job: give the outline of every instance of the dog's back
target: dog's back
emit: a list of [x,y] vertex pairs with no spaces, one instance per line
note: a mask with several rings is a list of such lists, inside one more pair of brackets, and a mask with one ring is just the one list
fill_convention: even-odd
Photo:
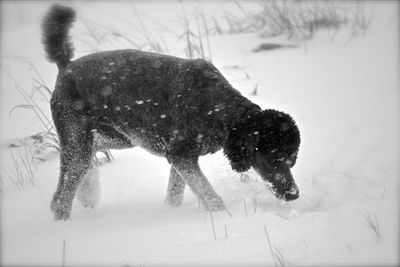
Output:
[[[99,99],[105,105],[111,106],[112,105],[116,106],[121,101],[120,96],[124,96],[122,105],[127,105],[128,103],[144,101],[155,98],[174,83],[179,78],[185,81],[185,76],[190,75],[191,70],[201,63],[165,55],[158,54],[131,49],[121,50],[99,52],[84,56],[69,63],[67,67],[59,72],[66,78],[72,79],[80,97],[85,98],[96,96],[92,102],[99,103]],[[118,101],[114,98],[118,96]]]

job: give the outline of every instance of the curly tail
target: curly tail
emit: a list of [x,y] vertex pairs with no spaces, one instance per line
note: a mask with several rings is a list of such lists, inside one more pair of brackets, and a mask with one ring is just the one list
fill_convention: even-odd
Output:
[[50,9],[47,14],[44,18],[42,24],[42,41],[49,60],[56,63],[59,69],[63,69],[69,64],[70,60],[73,56],[73,52],[74,48],[69,36],[68,37],[68,32],[76,18],[75,12],[72,8],[55,4]]

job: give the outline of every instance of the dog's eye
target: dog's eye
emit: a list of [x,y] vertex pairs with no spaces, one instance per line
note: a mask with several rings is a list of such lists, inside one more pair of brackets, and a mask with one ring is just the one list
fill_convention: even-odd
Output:
[[275,154],[276,155],[272,155],[272,162],[281,162],[285,160],[285,158],[279,155]]

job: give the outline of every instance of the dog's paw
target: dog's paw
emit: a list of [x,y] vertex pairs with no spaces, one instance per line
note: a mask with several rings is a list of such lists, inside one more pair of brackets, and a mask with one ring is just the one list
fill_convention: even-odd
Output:
[[60,198],[56,199],[53,199],[52,203],[51,204],[51,209],[53,212],[55,221],[56,220],[66,220],[70,218],[71,208],[71,204],[68,203],[68,201],[67,201]]
[[183,201],[183,196],[167,196],[164,200],[165,205],[173,207],[177,207],[181,206],[181,205]]
[[164,203],[169,206],[176,207],[180,206],[182,204],[184,196],[184,190],[169,190],[167,193],[165,200],[164,198]]
[[225,205],[221,198],[219,197],[215,197],[213,198],[206,200],[208,201],[203,202],[203,206],[204,205],[206,210],[209,211],[221,211],[226,209]]

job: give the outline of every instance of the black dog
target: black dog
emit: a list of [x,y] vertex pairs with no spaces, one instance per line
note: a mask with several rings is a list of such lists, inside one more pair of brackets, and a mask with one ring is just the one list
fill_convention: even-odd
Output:
[[215,192],[200,169],[198,162],[199,156],[215,152],[222,148],[234,171],[243,172],[253,167],[265,181],[272,184],[272,189],[277,197],[286,200],[294,200],[300,195],[290,171],[296,160],[300,142],[299,130],[290,115],[274,110],[261,110],[259,106],[251,102],[234,89],[212,64],[202,59],[190,60],[135,50],[121,50],[96,53],[71,61],[73,49],[67,33],[75,18],[75,12],[67,7],[54,5],[44,19],[42,26],[43,32],[43,43],[49,59],[57,64],[59,71],[55,88],[51,101],[52,116],[59,136],[61,150],[60,159],[60,178],[51,206],[56,219],[69,219],[72,201],[84,176],[92,166],[91,161],[95,152],[106,148],[119,149],[140,146],[155,154],[165,157],[171,165],[166,203],[179,207],[182,201],[185,184],[189,186],[208,210],[221,210],[225,208],[223,201]]

